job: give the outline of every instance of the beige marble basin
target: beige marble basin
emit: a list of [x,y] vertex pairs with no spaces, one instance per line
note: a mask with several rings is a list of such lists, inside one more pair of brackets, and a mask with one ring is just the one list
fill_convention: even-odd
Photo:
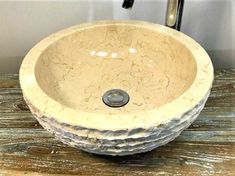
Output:
[[[208,97],[213,79],[213,68],[210,58],[201,46],[191,38],[182,33],[160,25],[137,21],[99,21],[75,26],[53,34],[40,42],[27,54],[21,66],[20,73],[20,81],[24,97],[32,112],[43,127],[54,134],[63,142],[69,145],[91,153],[113,155],[128,155],[148,151],[167,143],[175,138],[194,121],[202,109]],[[118,108],[109,107],[101,100],[104,93],[111,89],[120,89],[128,93],[130,100],[126,105]]]

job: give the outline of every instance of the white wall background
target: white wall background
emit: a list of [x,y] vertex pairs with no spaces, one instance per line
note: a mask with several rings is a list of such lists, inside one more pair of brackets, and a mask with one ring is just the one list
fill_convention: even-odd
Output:
[[[0,1],[0,73],[18,73],[19,68],[23,58],[32,46],[45,37],[52,33],[64,28],[77,24],[89,21],[105,19],[130,19],[143,20],[157,23],[164,24],[167,0],[136,0],[132,10],[126,10],[121,8],[122,0],[71,0],[63,1],[59,0],[35,1]],[[235,68],[235,0],[185,0],[185,5],[183,17],[182,27],[181,31],[192,37],[202,45],[208,52],[215,67],[231,68]]]

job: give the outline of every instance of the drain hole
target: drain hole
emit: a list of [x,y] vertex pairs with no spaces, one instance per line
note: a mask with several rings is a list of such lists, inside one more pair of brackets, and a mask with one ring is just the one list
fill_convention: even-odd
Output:
[[102,98],[103,102],[108,106],[111,107],[121,107],[125,105],[129,102],[129,98],[130,99],[128,94],[124,91],[120,89],[113,89],[106,91]]

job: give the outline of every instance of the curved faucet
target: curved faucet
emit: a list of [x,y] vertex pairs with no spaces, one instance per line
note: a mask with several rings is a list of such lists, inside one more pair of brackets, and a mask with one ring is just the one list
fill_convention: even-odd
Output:
[[[166,18],[165,22],[166,26],[170,27],[179,31],[181,27],[181,23],[182,17],[183,12],[184,0],[168,0],[167,10],[166,14]],[[134,3],[134,0],[124,0],[122,6],[123,8],[127,9],[131,9]]]

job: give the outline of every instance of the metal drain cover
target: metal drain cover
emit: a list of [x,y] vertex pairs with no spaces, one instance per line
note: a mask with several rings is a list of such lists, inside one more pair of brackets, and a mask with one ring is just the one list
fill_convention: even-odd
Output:
[[103,102],[108,106],[113,107],[121,107],[125,105],[129,102],[130,97],[129,96],[125,91],[118,89],[112,89],[105,92],[105,93],[102,98]]

